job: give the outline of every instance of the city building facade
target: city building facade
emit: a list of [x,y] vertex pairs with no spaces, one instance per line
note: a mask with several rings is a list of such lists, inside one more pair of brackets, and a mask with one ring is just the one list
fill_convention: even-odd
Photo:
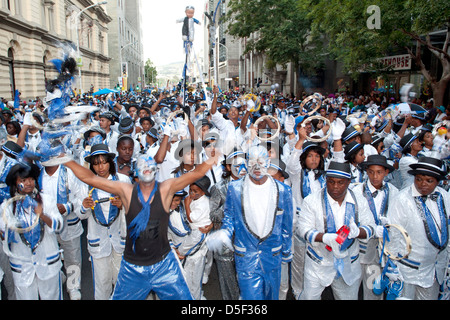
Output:
[[111,59],[110,64],[110,87],[114,88],[121,84],[122,88],[128,90],[132,87],[134,91],[137,87],[141,88],[145,84],[144,73],[144,57],[142,23],[142,9],[141,0],[114,0],[107,3],[108,14],[112,17],[112,21],[109,25],[109,37],[108,46]]
[[63,0],[59,1],[43,0],[0,0],[0,97],[7,99],[13,99],[15,90],[19,90],[22,100],[33,100],[37,97],[45,97],[45,82],[56,77],[56,73],[50,61],[62,57],[61,45],[69,42],[76,52],[79,45],[82,81],[77,80],[74,87],[79,94],[81,82],[81,92],[87,92],[93,88],[100,88],[109,84],[108,30],[108,24],[112,21],[104,7],[91,0]]
[[[207,0],[205,4],[205,10],[212,18],[216,13],[216,33],[212,36],[209,29],[210,23],[209,17],[205,16],[203,25],[205,29],[204,69],[207,76],[206,80],[212,85],[217,78],[218,86],[224,90],[233,89],[239,87],[240,71],[240,40],[232,36],[227,33],[228,23],[221,18],[227,14],[227,2],[216,0]],[[214,49],[211,36],[215,38],[215,44]],[[215,76],[216,68],[218,74]],[[216,63],[213,62],[216,58]]]

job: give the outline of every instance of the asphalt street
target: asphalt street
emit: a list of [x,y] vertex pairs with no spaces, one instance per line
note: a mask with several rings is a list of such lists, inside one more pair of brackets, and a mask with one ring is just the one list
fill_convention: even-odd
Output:
[[[86,234],[87,236],[87,228],[86,221],[83,221],[84,232],[82,236],[82,255],[81,288],[82,300],[89,301],[94,301],[94,290],[92,274],[91,264],[87,247]],[[208,300],[222,300],[222,297],[219,286],[219,282],[215,263],[213,263],[209,277],[208,282],[203,285],[204,297]],[[322,296],[322,300],[334,300],[331,291],[327,288]],[[64,283],[63,290],[64,300],[70,300]],[[290,290],[287,296],[287,300],[295,300]],[[5,289],[2,282],[2,300],[5,300]]]

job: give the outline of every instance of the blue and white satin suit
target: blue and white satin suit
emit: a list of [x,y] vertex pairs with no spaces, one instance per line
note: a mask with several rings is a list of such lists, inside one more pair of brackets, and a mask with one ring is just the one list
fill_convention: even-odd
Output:
[[[277,187],[271,190],[276,200],[274,218],[270,233],[264,238],[260,238],[251,231],[247,223],[244,202],[248,201],[243,195],[246,179],[251,179],[247,176],[243,179],[230,182],[225,205],[223,224],[221,229],[225,231],[228,237],[233,240],[237,276],[242,300],[278,300],[281,277],[281,261],[289,262],[292,258],[291,248],[292,244],[293,212],[292,192],[290,187],[270,177],[266,183],[272,183]],[[259,195],[250,195],[254,197]]]

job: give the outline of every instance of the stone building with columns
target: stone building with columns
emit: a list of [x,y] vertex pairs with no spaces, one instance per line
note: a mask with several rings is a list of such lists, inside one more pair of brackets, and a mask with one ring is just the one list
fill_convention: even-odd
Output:
[[[62,57],[61,43],[69,41],[76,47],[79,40],[82,63],[81,71],[82,77],[82,92],[88,92],[92,85],[95,89],[109,86],[108,25],[111,21],[111,17],[107,13],[104,5],[94,7],[83,12],[78,23],[76,18],[81,11],[97,3],[99,1],[85,0],[0,0],[0,96],[8,100],[13,99],[15,90],[21,91],[21,100],[29,100],[45,96],[45,79],[54,79],[57,75],[50,61]],[[74,86],[79,91],[79,79]]]

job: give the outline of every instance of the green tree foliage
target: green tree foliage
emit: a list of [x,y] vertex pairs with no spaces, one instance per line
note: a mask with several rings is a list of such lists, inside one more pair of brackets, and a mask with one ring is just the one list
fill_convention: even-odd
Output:
[[145,64],[144,70],[147,83],[148,83],[152,84],[157,82],[156,78],[158,74],[158,73],[155,66],[154,66],[152,61],[149,59],[148,59]]
[[228,27],[228,32],[235,37],[247,38],[245,53],[252,51],[261,52],[265,54],[269,62],[269,67],[273,67],[277,64],[285,66],[289,63],[293,63],[296,67],[300,66],[305,70],[311,70],[321,65],[322,60],[320,59],[322,50],[321,42],[313,38],[309,31],[311,23],[311,18],[308,18],[308,13],[297,6],[297,0],[230,0],[228,3],[229,10],[227,15]]
[[[448,30],[445,43],[440,45],[432,44],[429,36],[430,32],[443,29],[449,30],[450,22],[450,0],[345,0],[298,0],[298,6],[301,11],[309,8],[308,18],[312,20],[310,31],[314,34],[326,35],[329,50],[337,60],[342,61],[346,70],[355,76],[361,71],[369,67],[376,70],[382,66],[377,65],[377,58],[402,52],[408,52],[432,87],[435,99],[435,103],[442,104],[443,96],[446,87],[450,79],[450,57],[448,53],[448,47],[450,39],[450,34]],[[430,74],[422,60],[422,54],[425,47],[438,58],[443,68],[443,74],[438,78]],[[373,4],[380,8],[381,25],[379,29],[369,29],[366,24],[370,16],[366,9]]]

